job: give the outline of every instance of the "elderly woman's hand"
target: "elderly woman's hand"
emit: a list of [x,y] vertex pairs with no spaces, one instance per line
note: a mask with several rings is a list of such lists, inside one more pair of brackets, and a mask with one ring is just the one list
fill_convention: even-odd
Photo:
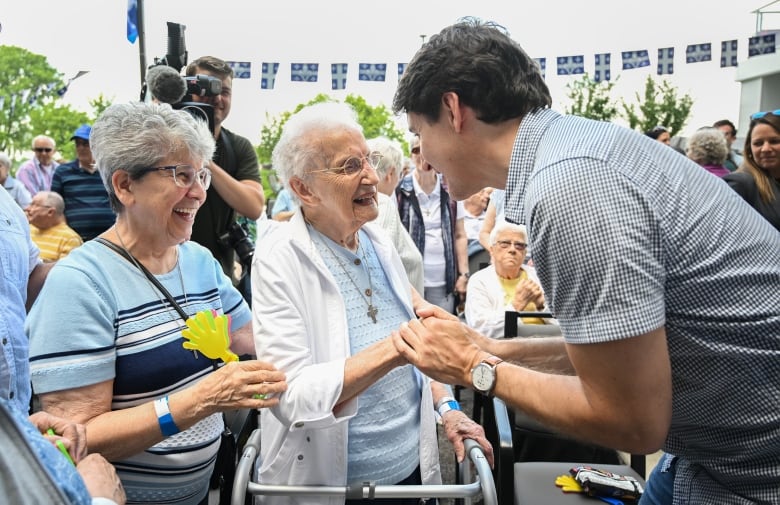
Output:
[[[54,444],[58,441],[62,441],[74,462],[77,463],[83,459],[87,454],[88,450],[86,432],[86,426],[69,420],[64,418],[55,416],[44,411],[40,411],[31,415],[29,419],[37,428],[48,439]],[[54,435],[47,434],[49,429],[53,430]]]
[[523,279],[517,284],[513,301],[513,305],[517,311],[524,311],[526,307],[529,303],[534,303],[537,307],[537,309],[542,307],[544,304],[544,300],[541,288],[536,282],[528,279]]
[[286,391],[287,387],[284,374],[269,363],[255,360],[228,363],[207,377],[196,386],[202,407],[210,413],[243,408],[265,408],[275,406],[278,402],[278,394]]
[[456,456],[458,462],[462,462],[465,457],[465,452],[464,439],[472,439],[478,443],[482,448],[492,468],[494,464],[493,448],[486,438],[483,427],[471,419],[464,413],[458,410],[451,410],[444,413],[442,417],[442,422],[445,430],[445,434],[453,446]]

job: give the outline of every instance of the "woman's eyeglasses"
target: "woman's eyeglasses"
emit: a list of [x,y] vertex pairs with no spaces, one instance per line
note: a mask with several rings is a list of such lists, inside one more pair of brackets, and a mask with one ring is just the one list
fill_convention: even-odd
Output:
[[364,163],[366,163],[373,169],[377,168],[383,156],[377,152],[372,152],[364,157],[352,157],[347,159],[340,167],[336,167],[314,170],[309,173],[329,172],[341,175],[352,176],[363,171]]
[[188,189],[192,187],[196,180],[197,180],[205,191],[210,187],[211,179],[211,173],[209,169],[204,167],[197,171],[191,165],[183,164],[155,167],[141,169],[138,173],[143,174],[154,171],[171,170],[174,182],[177,186]]
[[755,113],[750,116],[751,120],[754,120],[759,119],[764,117],[768,114],[771,114],[776,116],[780,116],[780,109],[777,109],[773,111],[769,111],[759,112]]
[[502,249],[508,249],[512,246],[519,251],[526,250],[527,244],[522,242],[516,241],[500,240],[495,243]]

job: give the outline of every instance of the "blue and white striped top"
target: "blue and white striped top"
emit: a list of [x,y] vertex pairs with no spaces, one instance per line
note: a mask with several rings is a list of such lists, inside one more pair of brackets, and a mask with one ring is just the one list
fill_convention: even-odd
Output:
[[[183,348],[181,330],[185,325],[174,308],[162,305],[161,296],[139,269],[107,247],[91,241],[76,249],[53,268],[29,316],[26,328],[29,337],[33,388],[37,394],[86,386],[113,379],[112,409],[118,410],[139,405],[190,386],[212,372],[212,361]],[[223,418],[216,413],[184,431],[126,460],[114,462],[130,502],[196,504],[207,494],[208,483],[219,445]],[[250,310],[208,250],[192,241],[179,246],[179,261],[186,290],[186,301],[177,269],[156,277],[189,315],[209,308],[231,315],[233,330],[250,323]]]

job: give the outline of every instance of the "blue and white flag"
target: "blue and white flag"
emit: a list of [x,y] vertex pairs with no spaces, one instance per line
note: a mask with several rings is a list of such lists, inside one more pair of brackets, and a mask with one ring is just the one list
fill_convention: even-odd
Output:
[[291,81],[304,82],[317,82],[318,74],[318,63],[291,63]]
[[737,56],[738,42],[737,40],[730,40],[728,41],[722,41],[721,46],[721,54],[720,67],[734,67],[738,66]]
[[225,62],[230,66],[233,71],[235,79],[249,79],[251,76],[251,62],[241,62],[229,61]]
[[611,77],[611,68],[610,70],[611,54],[609,53],[601,53],[595,55],[595,60],[594,79],[597,83],[603,80],[609,81]]
[[622,70],[645,67],[650,65],[649,55],[647,50],[638,50],[634,51],[625,51],[621,52],[622,62]]
[[128,0],[127,5],[127,24],[126,33],[128,41],[132,44],[134,44],[138,37],[138,29],[137,4],[137,0]]
[[667,48],[658,48],[658,57],[657,74],[660,75],[669,74],[673,74],[674,66],[674,47],[669,47]]
[[701,44],[692,44],[687,46],[686,53],[686,63],[694,63],[698,62],[711,61],[712,54],[711,43],[705,43]]
[[584,74],[584,55],[574,55],[572,56],[567,56],[557,57],[557,75],[567,75]]
[[406,63],[398,63],[398,73],[399,81],[403,74],[408,64]]
[[538,67],[543,78],[544,80],[546,77],[546,58],[533,58],[536,63]]
[[332,84],[332,89],[334,90],[345,89],[346,85],[348,65],[347,63],[337,63],[335,64],[331,64]]
[[774,33],[771,34],[761,35],[749,38],[749,45],[748,56],[751,57],[763,54],[776,53],[776,38]]
[[261,89],[274,89],[276,75],[280,64],[277,62],[262,62],[261,83]]
[[359,80],[364,81],[385,81],[386,69],[387,65],[383,63],[378,63],[374,64],[368,63],[359,63]]

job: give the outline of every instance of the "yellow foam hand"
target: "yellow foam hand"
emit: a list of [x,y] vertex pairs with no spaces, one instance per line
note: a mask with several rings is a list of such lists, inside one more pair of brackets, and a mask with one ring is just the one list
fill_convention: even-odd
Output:
[[182,330],[182,335],[186,341],[182,344],[185,349],[198,351],[210,359],[221,359],[225,362],[238,361],[238,356],[230,351],[230,316],[223,314],[217,316],[215,310],[202,310],[186,320],[187,329]]
[[561,475],[556,478],[555,482],[556,486],[560,487],[563,492],[568,493],[582,493],[584,492],[582,488],[578,482],[572,476],[568,475]]

